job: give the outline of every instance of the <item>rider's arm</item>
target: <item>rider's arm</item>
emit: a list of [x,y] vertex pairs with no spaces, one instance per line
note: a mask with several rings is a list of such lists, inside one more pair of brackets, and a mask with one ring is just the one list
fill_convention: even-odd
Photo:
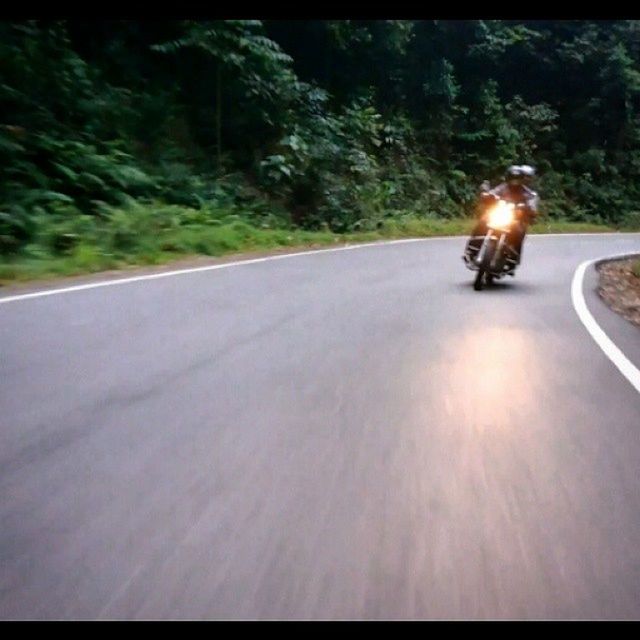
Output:
[[482,201],[486,203],[498,200],[502,197],[504,190],[505,184],[498,184],[495,188],[484,191],[481,193],[481,197]]
[[539,204],[539,197],[537,193],[533,191],[530,191],[530,195],[527,199],[526,203],[529,215],[531,222],[534,222],[538,214]]

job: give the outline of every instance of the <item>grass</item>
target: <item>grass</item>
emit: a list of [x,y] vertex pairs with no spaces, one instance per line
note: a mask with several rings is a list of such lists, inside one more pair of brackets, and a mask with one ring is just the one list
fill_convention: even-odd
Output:
[[636,260],[632,265],[631,270],[634,276],[635,276],[640,279],[640,260]]
[[[267,252],[284,248],[298,248],[319,247],[344,243],[367,242],[398,238],[468,235],[475,221],[467,219],[438,219],[407,216],[384,221],[376,230],[339,234],[328,231],[313,231],[259,228],[241,220],[202,220],[182,227],[177,216],[171,218],[172,222],[158,226],[159,217],[147,207],[139,207],[128,211],[118,211],[107,226],[89,230],[85,228],[77,236],[77,242],[62,254],[52,251],[50,238],[28,246],[20,255],[0,261],[0,284],[91,273],[140,265],[160,265],[177,259],[200,255],[217,257],[243,252]],[[604,232],[614,230],[603,225],[557,221],[548,221],[531,226],[530,233],[549,233]]]

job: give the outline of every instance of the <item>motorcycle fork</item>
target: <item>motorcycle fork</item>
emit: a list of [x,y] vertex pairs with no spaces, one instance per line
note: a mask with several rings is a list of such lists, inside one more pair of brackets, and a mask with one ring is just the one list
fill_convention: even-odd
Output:
[[506,233],[501,233],[499,238],[498,245],[494,254],[490,267],[492,270],[496,267],[502,253],[506,240]]
[[483,263],[484,253],[488,244],[493,238],[493,234],[492,230],[488,230],[484,238],[481,246],[476,256],[476,262],[479,267]]

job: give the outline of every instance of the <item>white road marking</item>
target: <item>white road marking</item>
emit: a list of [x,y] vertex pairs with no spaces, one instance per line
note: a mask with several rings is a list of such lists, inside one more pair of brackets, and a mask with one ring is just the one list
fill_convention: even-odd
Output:
[[598,324],[588,309],[583,292],[584,276],[588,268],[598,262],[605,260],[614,260],[637,256],[638,252],[603,257],[582,262],[575,271],[571,288],[571,295],[574,308],[580,319],[590,334],[601,349],[636,390],[640,393],[640,371],[613,342]]
[[[209,271],[276,260],[308,255],[358,249],[370,247],[405,243],[444,240],[457,240],[461,241],[467,236],[436,236],[425,238],[412,238],[357,244],[331,248],[297,252],[231,262],[182,269],[103,281],[52,289],[48,289],[22,294],[0,297],[0,305],[18,301],[104,287],[119,285],[142,281],[151,280],[193,273]],[[594,236],[610,236],[623,235],[617,232],[606,232],[604,233],[547,234],[530,234],[536,238],[551,237]]]
[[360,244],[283,254],[223,263],[136,276],[127,278],[121,278],[61,288],[38,291],[24,294],[19,294],[0,298],[0,304],[29,299],[97,288],[163,278],[185,274],[209,271],[282,259],[314,254],[350,250],[386,244],[393,244],[413,242],[426,240],[459,238],[459,235],[445,238],[413,238]]

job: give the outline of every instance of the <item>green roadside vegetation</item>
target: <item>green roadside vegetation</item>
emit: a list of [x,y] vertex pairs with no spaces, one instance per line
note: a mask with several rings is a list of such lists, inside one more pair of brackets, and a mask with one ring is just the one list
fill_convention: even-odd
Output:
[[153,20],[32,20],[0,22],[0,283],[83,273],[143,264],[158,264],[187,256],[212,256],[341,243],[468,233],[475,214],[479,184],[485,179],[496,185],[510,163],[535,165],[543,217],[530,233],[640,230],[640,22],[632,20],[590,21],[434,20]]
[[[381,241],[391,239],[467,235],[473,226],[473,219],[420,218],[414,215],[395,212],[371,229],[334,234],[328,229],[315,231],[293,228],[270,228],[268,221],[257,227],[239,215],[203,209],[191,209],[178,206],[144,205],[133,203],[126,209],[113,209],[102,224],[91,216],[75,216],[42,225],[42,232],[19,253],[0,260],[0,284],[83,274],[135,266],[157,265],[192,256],[210,256],[215,257],[248,252],[270,252],[275,250],[320,247],[350,243]],[[612,228],[601,224],[546,220],[531,227],[531,233],[548,233],[609,232]]]

